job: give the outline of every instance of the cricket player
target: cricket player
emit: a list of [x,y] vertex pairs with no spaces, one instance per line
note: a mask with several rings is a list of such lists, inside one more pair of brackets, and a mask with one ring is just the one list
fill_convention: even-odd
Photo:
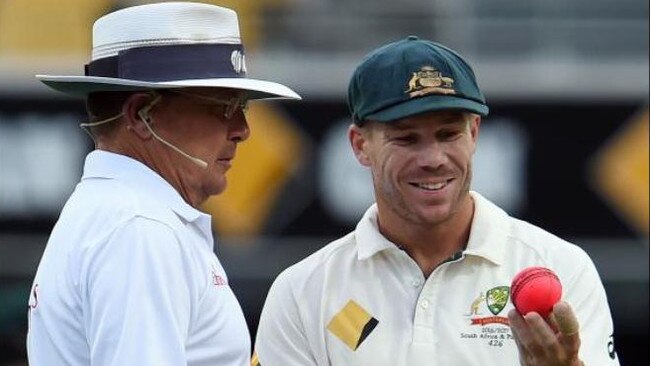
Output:
[[[364,58],[353,74],[348,87],[348,101],[353,121],[347,136],[358,163],[370,169],[376,201],[362,217],[353,231],[281,273],[270,289],[259,323],[254,363],[264,366],[337,366],[360,365],[421,366],[429,365],[534,366],[619,365],[613,346],[613,324],[604,288],[592,261],[582,249],[524,221],[512,217],[478,192],[470,191],[472,160],[479,137],[481,118],[488,114],[488,107],[470,65],[459,54],[445,46],[412,36],[379,48]],[[510,284],[516,273],[528,266],[544,266],[556,272],[564,288],[563,300],[554,307],[553,317],[543,319],[538,313],[518,314],[510,301]]]

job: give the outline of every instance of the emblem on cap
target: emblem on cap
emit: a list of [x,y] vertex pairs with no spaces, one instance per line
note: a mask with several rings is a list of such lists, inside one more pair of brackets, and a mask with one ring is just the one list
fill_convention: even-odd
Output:
[[443,76],[441,72],[430,66],[423,66],[419,71],[413,72],[408,84],[408,90],[405,91],[411,98],[429,94],[455,94],[456,92],[453,88],[454,79]]
[[231,61],[234,71],[239,74],[240,73],[247,73],[245,61],[245,57],[241,51],[237,50],[236,50],[232,52],[231,57]]

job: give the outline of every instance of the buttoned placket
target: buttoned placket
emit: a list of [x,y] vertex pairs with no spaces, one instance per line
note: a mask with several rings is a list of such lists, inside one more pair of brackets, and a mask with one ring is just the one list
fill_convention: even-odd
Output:
[[412,338],[413,343],[433,343],[433,322],[434,306],[435,282],[431,280],[433,273],[428,280],[424,278],[422,271],[415,261],[405,252],[401,249],[397,249],[396,254],[403,264],[405,276],[404,280],[408,287],[414,288],[411,290],[418,293],[414,311],[414,315],[412,327],[413,331]]
[[[437,341],[436,332],[434,331],[435,325],[435,312],[438,307],[438,301],[443,284],[441,283],[443,275],[449,265],[450,265],[463,259],[461,257],[452,261],[443,263],[437,267],[423,283],[422,289],[415,305],[413,329],[413,343],[418,343],[435,344]],[[408,258],[415,263],[410,257]]]

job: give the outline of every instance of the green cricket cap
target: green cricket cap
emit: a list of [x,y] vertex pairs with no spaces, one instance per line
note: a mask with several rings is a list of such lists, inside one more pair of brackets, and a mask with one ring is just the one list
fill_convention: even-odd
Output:
[[368,120],[383,122],[389,122],[426,112],[442,110],[464,110],[487,117],[489,110],[471,67],[458,53],[443,45],[413,36],[409,36],[405,39],[380,47],[366,56],[355,70],[350,81],[348,89],[348,103],[354,122],[359,125]]

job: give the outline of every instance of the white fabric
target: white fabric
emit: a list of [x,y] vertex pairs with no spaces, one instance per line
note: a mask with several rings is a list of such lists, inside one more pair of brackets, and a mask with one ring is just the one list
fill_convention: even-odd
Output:
[[[130,7],[110,13],[98,19],[93,26],[93,47],[91,60],[96,60],[117,55],[121,51],[133,48],[156,46],[199,44],[241,44],[240,33],[237,13],[230,9],[218,6],[193,2],[165,2]],[[220,78],[179,80],[166,82],[155,82],[107,77],[72,75],[49,75],[37,74],[36,78],[55,90],[75,96],[85,96],[89,93],[99,91],[136,90],[186,87],[202,87],[231,88],[251,91],[249,99],[270,99],[275,98],[302,99],[299,95],[288,87],[278,83],[250,78]],[[245,56],[241,56],[238,62],[232,65],[236,72],[245,71]]]
[[[269,94],[263,96],[263,99],[286,98],[298,100],[302,98],[295,92],[289,88],[281,84],[273,82],[255,79],[245,78],[232,78],[202,79],[184,80],[164,82],[150,82],[115,78],[91,76],[73,76],[36,75],[36,78],[54,89],[71,94],[76,94],[70,89],[74,88],[74,84],[80,85],[85,84],[96,84],[117,85],[131,87],[135,90],[150,89],[162,89],[192,87],[206,87],[229,88],[259,92]],[[259,99],[253,96],[251,99]]]
[[48,242],[35,278],[29,303],[28,358],[31,366],[81,366],[207,365],[248,366],[250,357],[250,338],[241,308],[229,286],[227,276],[214,253],[210,217],[189,206],[167,182],[143,164],[124,156],[95,150],[86,159],[83,178],[66,204]]
[[[372,206],[360,221],[355,231],[332,243],[280,274],[270,289],[260,320],[255,347],[261,366],[434,365],[475,365],[488,366],[519,365],[518,354],[507,320],[507,312],[513,308],[509,298],[504,308],[491,311],[488,307],[489,290],[501,286],[509,286],[514,275],[522,268],[534,265],[546,266],[557,273],[564,287],[563,299],[572,305],[580,321],[582,345],[580,355],[586,365],[619,365],[618,360],[611,359],[608,352],[608,343],[613,332],[612,319],[603,286],[592,262],[583,250],[528,223],[512,218],[479,194],[471,192],[476,207],[468,246],[461,257],[441,264],[426,280],[415,261],[380,234],[376,225],[376,206]],[[328,329],[329,322],[351,299],[379,322],[355,351]]]
[[237,13],[230,9],[206,4],[187,2],[168,2],[152,5],[144,5],[129,7],[106,15],[95,22],[93,28],[93,43],[92,60],[114,56],[120,51],[137,47],[160,45],[172,45],[202,43],[216,43],[241,44]]

